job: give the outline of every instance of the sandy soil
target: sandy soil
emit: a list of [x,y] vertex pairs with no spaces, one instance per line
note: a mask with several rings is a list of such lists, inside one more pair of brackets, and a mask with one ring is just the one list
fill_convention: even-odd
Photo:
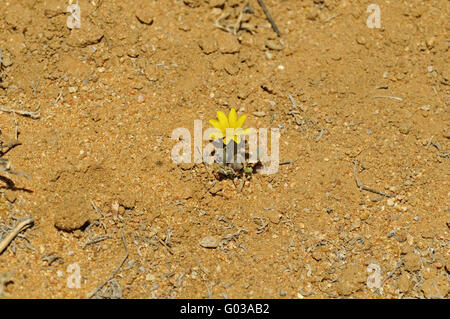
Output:
[[[278,38],[256,0],[80,1],[81,29],[68,29],[67,1],[57,0],[0,1],[0,48],[2,55],[0,89],[1,167],[0,240],[28,215],[35,224],[19,234],[0,256],[0,294],[5,298],[290,298],[402,298],[406,297],[449,298],[449,175],[450,30],[448,1],[376,1],[381,11],[381,28],[368,28],[366,8],[374,1],[301,0],[264,0],[280,31]],[[246,127],[280,127],[280,161],[291,161],[273,175],[254,174],[241,188],[239,179],[217,179],[204,164],[178,165],[171,161],[172,130],[180,126],[193,130],[193,121],[201,118],[205,129],[218,110],[228,111],[233,107],[248,117]],[[9,149],[17,136],[21,144]],[[12,174],[11,169],[29,176]]]

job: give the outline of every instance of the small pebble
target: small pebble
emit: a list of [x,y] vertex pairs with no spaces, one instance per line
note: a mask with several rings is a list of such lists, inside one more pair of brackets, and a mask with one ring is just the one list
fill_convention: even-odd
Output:
[[280,296],[286,296],[286,292],[282,290],[280,290]]
[[252,114],[257,117],[263,117],[267,114],[263,111],[255,111],[257,112],[253,112]]
[[137,97],[137,101],[138,103],[142,103],[145,102],[145,97],[142,95],[138,95]]
[[217,248],[219,244],[219,240],[216,237],[212,236],[205,236],[200,242],[200,246],[204,247],[205,248]]
[[395,231],[393,230],[391,230],[387,235],[388,238],[390,238],[394,236],[395,236]]

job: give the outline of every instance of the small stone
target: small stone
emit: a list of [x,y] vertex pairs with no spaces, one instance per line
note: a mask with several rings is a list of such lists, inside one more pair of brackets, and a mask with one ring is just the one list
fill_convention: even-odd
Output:
[[280,290],[280,296],[286,296],[286,292],[282,290]]
[[426,41],[426,44],[427,48],[431,50],[434,47],[436,39],[434,38],[436,37],[432,37]]
[[433,262],[432,267],[433,267],[437,269],[441,269],[443,266],[441,262],[438,261],[434,263]]
[[235,37],[230,33],[222,33],[219,39],[219,49],[222,54],[231,54],[238,53],[240,50],[240,44],[236,37]]
[[354,264],[356,265],[349,265],[343,270],[342,274],[339,278],[337,286],[337,290],[340,295],[346,296],[350,295],[360,287],[360,284],[366,281],[365,275],[365,271],[361,270],[361,266]]
[[411,127],[407,125],[403,125],[399,127],[400,134],[401,133],[405,135],[406,135],[410,132],[411,128]]
[[425,105],[421,107],[421,110],[425,111],[429,111],[430,110],[430,106],[429,105]]
[[407,234],[404,232],[400,232],[400,233],[396,235],[395,239],[399,242],[405,242],[407,239]]
[[284,49],[284,45],[279,42],[280,41],[272,40],[267,40],[265,43],[266,47],[272,50],[280,51]]
[[405,293],[409,290],[411,283],[409,276],[407,272],[402,272],[402,273],[397,281],[397,285],[399,290],[404,293]]
[[4,194],[5,198],[8,202],[13,203],[16,201],[17,197],[17,195],[15,191],[8,189],[7,189]]
[[361,36],[358,36],[356,40],[358,44],[363,45],[367,44],[366,43],[366,41],[365,37]]
[[257,117],[263,117],[267,114],[263,111],[255,111],[257,112],[253,112],[252,114]]
[[223,190],[223,186],[219,183],[216,183],[209,191],[212,195],[216,195]]
[[361,220],[365,220],[369,218],[370,216],[370,212],[369,210],[365,210],[360,213],[360,218]]
[[206,38],[204,39],[200,39],[198,42],[199,47],[201,48],[204,54],[208,55],[218,50],[218,44],[216,39],[212,38]]
[[217,248],[219,244],[219,240],[214,236],[205,236],[200,242],[200,246],[204,247],[205,248],[213,248],[211,249]]
[[78,88],[76,87],[69,87],[69,91],[70,93],[74,93],[77,92]]
[[421,260],[419,256],[415,253],[414,252],[410,252],[404,257],[404,261],[405,269],[411,272],[413,272],[421,269]]
[[238,64],[234,63],[229,63],[224,66],[225,71],[229,74],[232,75],[236,75],[239,71],[240,69]]
[[394,206],[394,204],[395,204],[393,199],[391,198],[390,197],[387,201],[387,205],[390,207]]
[[267,60],[269,60],[273,58],[273,54],[269,52],[266,52],[265,55]]
[[86,19],[83,23],[84,27],[77,29],[73,29],[70,33],[66,40],[68,45],[72,47],[81,47],[83,48],[100,42],[104,36],[103,30],[97,25],[90,22]]
[[12,59],[10,54],[7,54],[3,56],[2,61],[3,66],[8,67],[12,65],[13,63]]
[[443,281],[438,279],[439,278],[429,278],[431,279],[426,279],[421,286],[421,289],[424,294],[425,298],[429,298],[427,299],[434,298],[432,299],[440,298],[438,299],[443,298],[448,292],[448,284],[447,280]]
[[269,210],[264,213],[264,214],[270,221],[271,222],[275,224],[279,224],[281,218],[281,214],[280,214],[276,211],[272,210]]
[[395,236],[395,231],[393,230],[391,230],[387,235],[388,238],[390,238],[394,236]]
[[55,220],[54,224],[57,229],[70,232],[80,229],[86,226],[91,222],[92,216],[91,212],[92,208],[89,204],[89,201],[85,200],[81,196],[73,195],[67,195],[61,202],[55,213]]
[[145,101],[145,97],[142,95],[138,95],[137,98],[137,102],[140,103],[144,103]]
[[127,53],[128,56],[132,58],[136,58],[140,55],[139,54],[134,48],[129,48],[129,49]]

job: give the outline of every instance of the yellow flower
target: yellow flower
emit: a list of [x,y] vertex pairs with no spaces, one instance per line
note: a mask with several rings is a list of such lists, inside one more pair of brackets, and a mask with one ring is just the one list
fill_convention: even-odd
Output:
[[247,117],[246,115],[241,115],[238,120],[236,111],[233,107],[229,112],[228,119],[222,111],[217,111],[217,119],[219,120],[213,119],[209,120],[209,122],[213,127],[217,129],[217,132],[212,133],[210,136],[211,139],[223,138],[224,144],[227,145],[232,139],[238,144],[240,143],[242,135],[246,135],[251,133],[251,129],[241,129]]

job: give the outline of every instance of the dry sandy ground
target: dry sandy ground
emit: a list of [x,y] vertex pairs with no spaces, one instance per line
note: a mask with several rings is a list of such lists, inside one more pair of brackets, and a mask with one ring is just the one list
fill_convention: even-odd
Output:
[[[3,240],[26,215],[34,218],[34,225],[20,233],[0,256],[0,294],[6,298],[296,298],[449,298],[449,164],[450,40],[450,1],[410,1],[264,0],[282,35],[276,35],[257,0],[179,0],[155,1],[80,0],[81,29],[68,29],[67,0],[4,1],[0,1],[0,49],[2,53],[0,89],[1,167],[0,236]],[[181,126],[193,131],[194,120],[202,120],[205,130],[218,109],[228,112],[233,107],[248,117],[245,127],[280,128],[280,161],[291,161],[272,175],[253,174],[241,188],[241,179],[216,179],[212,168],[202,164],[178,165],[171,161],[172,130]],[[381,28],[369,28],[367,8],[374,2],[380,7]],[[212,249],[199,245],[210,235]],[[8,143],[14,142],[17,134],[20,144],[9,150]],[[25,172],[29,178],[11,172]]]

